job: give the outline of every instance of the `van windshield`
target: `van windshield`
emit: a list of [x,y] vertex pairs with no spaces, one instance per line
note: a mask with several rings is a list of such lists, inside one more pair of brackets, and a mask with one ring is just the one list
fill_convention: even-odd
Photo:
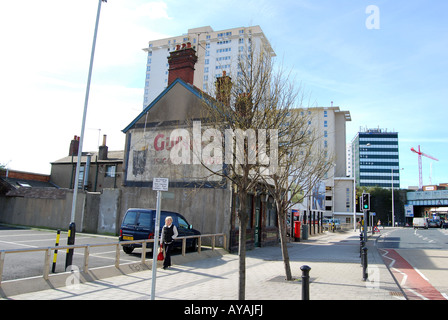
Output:
[[139,221],[139,226],[141,227],[150,228],[153,220],[153,216],[152,212],[140,212]]
[[123,225],[134,225],[136,221],[137,212],[133,211],[128,211],[123,221]]

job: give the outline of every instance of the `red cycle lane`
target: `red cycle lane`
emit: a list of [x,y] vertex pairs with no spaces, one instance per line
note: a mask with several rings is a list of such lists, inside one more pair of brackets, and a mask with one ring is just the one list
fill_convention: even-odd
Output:
[[403,290],[409,300],[446,300],[446,298],[436,289],[418,272],[402,257],[393,249],[379,249],[384,261]]

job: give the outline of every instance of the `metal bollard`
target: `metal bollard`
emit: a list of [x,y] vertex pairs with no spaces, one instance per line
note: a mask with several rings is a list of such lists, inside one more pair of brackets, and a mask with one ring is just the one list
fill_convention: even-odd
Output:
[[[56,265],[58,250],[54,250],[53,264],[52,267],[52,273],[55,273]],[[60,237],[60,233],[61,231],[59,228],[57,231],[57,234],[55,246],[59,246]]]
[[[365,242],[363,241],[361,241],[360,246],[360,253],[359,257],[362,259],[362,248],[365,246]],[[361,266],[362,264],[362,260],[361,261]]]
[[[360,244],[359,255],[360,259],[362,256],[362,249],[364,246],[365,245],[363,239],[363,235],[361,232],[359,236],[360,240]],[[361,263],[362,265],[362,260]]]
[[[70,222],[68,233],[67,245],[74,245],[75,241],[76,227],[74,222],[72,222],[71,224]],[[72,249],[67,249],[66,262],[65,266],[65,270],[67,270],[68,267],[72,265],[73,254],[74,250]]]
[[302,300],[310,300],[309,288],[309,284],[310,280],[309,273],[311,269],[312,268],[306,265],[304,265],[300,267],[300,268],[302,272]]
[[367,281],[368,277],[367,269],[368,267],[368,262],[367,253],[368,249],[367,247],[363,247],[362,250],[362,258],[363,276],[363,281]]

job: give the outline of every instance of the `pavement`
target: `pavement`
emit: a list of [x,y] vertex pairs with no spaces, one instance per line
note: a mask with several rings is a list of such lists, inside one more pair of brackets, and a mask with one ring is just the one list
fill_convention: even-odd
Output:
[[[367,243],[368,251],[368,280],[363,282],[363,269],[360,263],[359,250],[359,232],[348,231],[344,232],[326,232],[301,241],[288,243],[288,250],[290,257],[290,264],[294,280],[286,281],[283,261],[280,246],[258,248],[247,251],[246,264],[246,300],[302,300],[302,272],[299,267],[306,265],[311,267],[309,292],[310,300],[405,300],[404,296],[374,245],[378,235],[370,237]],[[238,300],[238,273],[239,259],[238,254],[231,254],[220,249],[217,253],[201,259],[187,259],[179,262],[167,270],[157,269],[155,300]],[[7,296],[0,300],[151,300],[152,272],[147,266],[140,271],[79,283],[69,273],[64,286]],[[147,264],[152,264],[151,259]]]

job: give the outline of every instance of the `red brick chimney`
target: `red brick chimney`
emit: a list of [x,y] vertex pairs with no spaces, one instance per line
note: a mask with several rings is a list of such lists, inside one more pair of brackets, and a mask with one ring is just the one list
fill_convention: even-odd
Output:
[[168,59],[169,67],[168,86],[178,78],[180,78],[184,81],[190,84],[193,84],[194,76],[194,66],[198,59],[196,55],[196,51],[191,47],[191,43],[189,41],[188,43],[176,46],[176,50],[170,53],[170,57]]
[[79,137],[75,135],[73,139],[74,140],[71,140],[69,152],[69,156],[77,156],[78,154],[80,138]]
[[232,82],[230,77],[226,75],[226,71],[223,71],[222,77],[218,77],[215,84],[216,88],[216,99],[226,105],[230,105],[231,94],[232,86]]

